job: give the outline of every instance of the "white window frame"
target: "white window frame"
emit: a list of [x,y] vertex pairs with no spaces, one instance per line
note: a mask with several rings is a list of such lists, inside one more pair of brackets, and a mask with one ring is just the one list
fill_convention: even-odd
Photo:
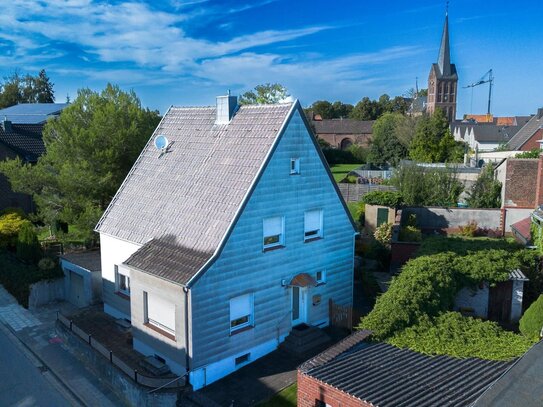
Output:
[[284,235],[285,223],[284,216],[276,216],[263,219],[263,235],[262,242],[264,251],[277,247],[283,247],[285,242]]
[[[120,272],[119,269],[118,265],[114,265],[115,273],[115,288],[116,292],[123,294],[123,295],[130,296],[130,276],[126,274]],[[125,280],[124,284],[121,283],[124,278]]]
[[[323,238],[323,209],[315,209],[313,210],[309,210],[304,213],[304,240],[305,242]],[[308,217],[315,216],[317,212],[318,219],[317,224],[309,224],[308,226]],[[310,217],[309,221],[314,221]]]
[[290,175],[296,175],[300,174],[300,158],[291,158],[290,161]]
[[[318,285],[325,284],[326,282],[326,270],[320,270],[316,272],[315,276],[315,280],[316,280]],[[319,276],[319,272],[320,274],[320,279]]]
[[230,333],[234,333],[245,328],[254,326],[254,293],[249,293],[231,298],[229,302],[230,324]]
[[[171,303],[167,300],[163,300],[159,295],[155,294],[151,294],[151,300],[158,300],[158,302],[162,302],[168,306],[173,308],[173,320],[168,325],[164,319],[161,321],[157,319],[150,317],[149,312],[149,293],[143,290],[144,304],[144,323],[151,325],[156,328],[171,335],[175,338],[176,333],[175,328],[175,304]],[[159,304],[154,306],[159,307]]]

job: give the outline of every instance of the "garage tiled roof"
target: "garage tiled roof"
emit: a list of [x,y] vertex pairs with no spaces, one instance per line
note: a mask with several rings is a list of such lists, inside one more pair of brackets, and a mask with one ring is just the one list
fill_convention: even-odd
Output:
[[415,406],[420,407],[429,406],[469,406],[511,366],[513,362],[490,361],[472,358],[461,359],[444,356],[428,356],[406,349],[400,349],[384,343],[372,345],[363,342],[340,354],[329,362],[313,367],[309,366],[303,373],[374,406]]

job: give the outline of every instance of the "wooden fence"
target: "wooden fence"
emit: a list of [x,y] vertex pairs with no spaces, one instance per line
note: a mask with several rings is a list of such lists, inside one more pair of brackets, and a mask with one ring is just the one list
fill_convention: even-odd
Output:
[[108,359],[111,364],[115,366],[137,383],[146,387],[155,388],[149,392],[164,388],[179,388],[185,384],[185,380],[184,376],[174,377],[153,377],[147,376],[129,366],[99,342],[90,335],[78,327],[70,320],[60,313],[57,313],[57,320],[74,334],[85,342],[105,358]]
[[349,329],[347,330],[352,331],[353,310],[351,306],[346,306],[334,303],[332,299],[329,299],[329,311],[330,325],[334,327],[339,327]]
[[339,183],[338,184],[339,189],[343,197],[346,202],[357,202],[366,194],[373,191],[394,191],[397,189],[395,187],[387,185],[361,184]]

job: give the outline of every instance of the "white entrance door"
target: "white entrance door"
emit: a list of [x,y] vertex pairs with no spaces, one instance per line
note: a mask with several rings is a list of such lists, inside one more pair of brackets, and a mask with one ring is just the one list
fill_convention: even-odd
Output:
[[292,286],[292,327],[307,322],[307,289],[302,287]]

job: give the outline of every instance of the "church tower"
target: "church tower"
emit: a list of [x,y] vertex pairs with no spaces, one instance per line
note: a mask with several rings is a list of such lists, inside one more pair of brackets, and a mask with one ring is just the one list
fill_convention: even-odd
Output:
[[437,64],[433,62],[428,79],[428,88],[427,113],[432,114],[437,107],[441,108],[450,122],[456,119],[457,87],[458,78],[455,65],[450,63],[450,53],[448,23],[448,11],[445,16],[445,20]]

